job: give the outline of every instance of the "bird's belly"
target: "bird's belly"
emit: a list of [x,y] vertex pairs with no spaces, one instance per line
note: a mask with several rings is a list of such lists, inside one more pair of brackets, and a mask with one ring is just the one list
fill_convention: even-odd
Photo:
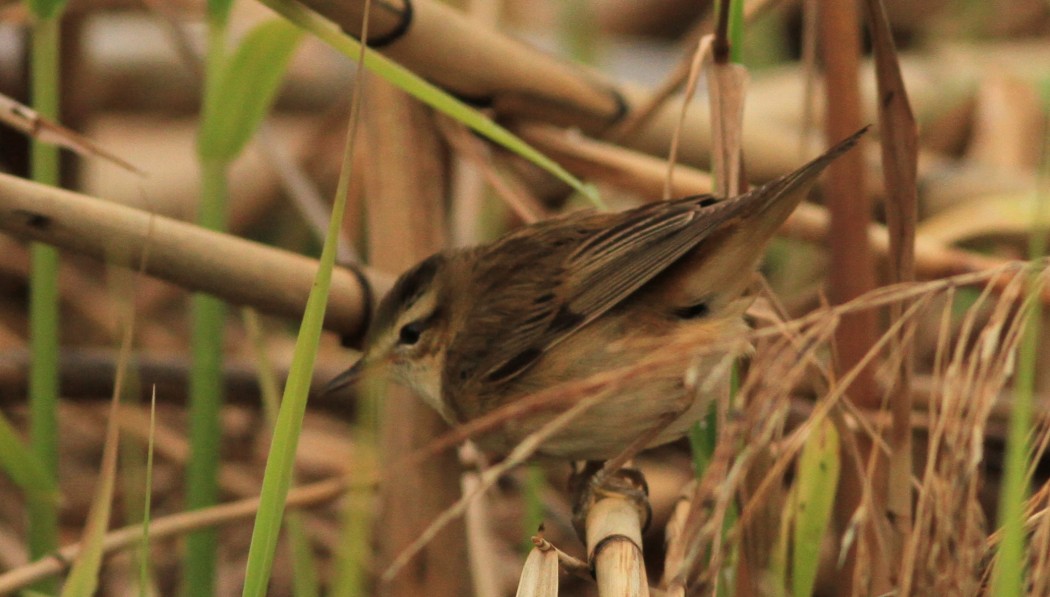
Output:
[[[683,437],[694,423],[703,418],[716,393],[728,389],[728,383],[720,382],[713,388],[686,388],[679,379],[650,380],[634,387],[628,386],[608,395],[595,397],[596,402],[541,443],[538,454],[551,457],[579,460],[602,460],[616,456],[638,439],[651,433],[657,434],[647,441],[644,447],[654,447]],[[508,427],[508,439],[516,438],[518,442],[567,411],[556,413],[544,413],[524,422],[518,421]]]
[[[673,441],[685,435],[693,424],[705,416],[714,398],[728,392],[730,365],[734,355],[721,354],[669,364],[647,365],[648,353],[621,354],[613,350],[598,350],[585,357],[570,347],[567,353],[575,357],[563,359],[564,371],[549,371],[550,376],[566,380],[593,380],[608,373],[612,378],[608,384],[595,391],[582,392],[568,401],[568,405],[515,419],[488,437],[478,438],[483,449],[506,453],[534,433],[549,434],[540,444],[537,455],[574,460],[600,460],[614,457],[644,435],[655,433],[643,447],[652,447]],[[573,417],[558,424],[552,423],[563,415]],[[574,415],[567,414],[576,407],[583,409]],[[549,424],[559,425],[557,429],[542,429]],[[623,371],[624,375],[617,379],[616,369]],[[571,395],[571,386],[562,386]],[[560,357],[556,350],[552,357]],[[550,388],[546,386],[531,391]]]

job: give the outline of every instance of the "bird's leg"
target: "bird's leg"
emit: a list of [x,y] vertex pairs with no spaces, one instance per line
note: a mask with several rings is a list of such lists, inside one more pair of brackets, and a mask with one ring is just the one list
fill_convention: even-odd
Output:
[[614,498],[625,499],[636,508],[641,528],[646,528],[651,518],[651,507],[648,501],[648,486],[643,474],[637,469],[619,467],[606,475],[603,461],[585,461],[580,469],[575,467],[569,481],[569,487],[573,502],[573,524],[580,538],[586,542],[587,534],[586,528],[589,514],[596,503],[604,499]]
[[574,503],[573,524],[586,547],[588,564],[598,584],[600,594],[648,595],[648,583],[642,551],[642,535],[651,518],[647,485],[641,473],[634,469],[620,469],[605,477],[601,484],[595,484],[594,479],[602,469],[602,462],[590,461],[580,470],[576,470],[570,480]]

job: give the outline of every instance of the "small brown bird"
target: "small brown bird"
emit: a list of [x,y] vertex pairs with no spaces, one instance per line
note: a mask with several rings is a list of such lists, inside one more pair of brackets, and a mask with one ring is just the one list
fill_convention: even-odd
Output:
[[[381,372],[412,388],[451,424],[464,423],[537,391],[640,361],[659,340],[694,330],[698,338],[740,337],[748,330],[742,317],[748,301],[741,299],[769,239],[809,191],[819,174],[830,162],[856,144],[865,128],[799,169],[747,193],[723,201],[707,195],[654,203],[620,213],[579,212],[520,228],[491,244],[436,253],[402,275],[380,304],[365,341],[364,354],[354,367],[331,381],[328,393],[349,390],[363,373]],[[650,447],[680,438],[704,414],[712,396],[686,383],[680,372],[631,379],[542,444],[539,454],[575,460],[600,460],[616,456],[634,440],[662,424]],[[511,421],[477,439],[483,448],[504,453],[561,412],[548,410]],[[700,367],[711,368],[723,355],[702,360]]]

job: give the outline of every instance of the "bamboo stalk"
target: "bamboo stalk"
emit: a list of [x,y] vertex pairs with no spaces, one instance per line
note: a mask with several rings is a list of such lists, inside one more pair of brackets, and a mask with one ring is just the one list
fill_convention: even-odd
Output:
[[599,501],[592,506],[588,519],[588,542],[600,596],[648,596],[649,592],[641,545],[641,531],[637,508],[627,500],[620,497],[609,497]]
[[[139,255],[147,246],[151,254],[146,273],[190,289],[209,293],[236,304],[248,305],[271,314],[297,319],[302,314],[317,265],[313,259],[251,241],[203,229],[194,225],[7,175],[0,173],[0,229],[21,238],[41,241],[118,265],[134,267],[131,256]],[[355,274],[340,268],[333,273],[332,290],[325,321],[325,327],[351,339],[363,334],[370,297]],[[367,279],[378,295],[390,285],[389,277],[368,272]]]
[[[553,59],[493,28],[482,26],[459,11],[435,0],[391,0],[371,16],[368,44],[432,82],[461,97],[492,107],[499,113],[510,112],[528,118],[565,125],[575,125],[592,132],[603,130],[618,121],[628,109],[618,88],[601,76],[569,63]],[[359,37],[363,1],[325,0],[307,0],[301,3],[337,23],[343,31]]]

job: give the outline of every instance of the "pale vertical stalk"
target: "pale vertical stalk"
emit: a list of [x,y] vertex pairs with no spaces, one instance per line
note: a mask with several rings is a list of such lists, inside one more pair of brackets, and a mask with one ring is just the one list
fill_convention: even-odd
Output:
[[612,495],[598,500],[591,505],[587,514],[587,545],[600,597],[620,596],[645,597],[650,594],[641,545],[641,523],[638,506],[624,496]]
[[[59,331],[58,250],[50,246],[34,243],[31,248],[31,281],[29,295],[29,314],[31,362],[29,389],[31,447],[53,479],[57,479],[58,463],[58,367]],[[31,92],[34,108],[42,117],[57,120],[60,103],[59,59],[60,19],[56,17],[34,20],[31,36]],[[55,549],[58,542],[58,520],[57,503],[52,500],[29,500],[27,507],[29,518],[29,542],[30,558],[39,558]],[[58,148],[35,139],[31,143],[31,174],[35,181],[53,185],[59,185],[60,170]],[[53,593],[58,585],[52,578],[35,586],[40,592]]]
[[[198,294],[191,299],[192,333],[191,342],[192,364],[189,399],[189,433],[191,456],[187,468],[187,488],[186,505],[189,510],[214,505],[218,497],[217,473],[220,459],[221,435],[223,332],[226,316],[226,304],[213,296]],[[215,566],[217,559],[217,532],[213,529],[205,529],[188,535],[186,545],[187,550],[182,591],[184,596],[211,594],[214,588]],[[201,193],[197,224],[206,229],[221,231],[226,228],[227,180],[227,162],[213,159],[201,159]],[[207,114],[214,109],[216,87],[225,59],[225,22],[212,18],[209,22],[202,114]]]
[[[365,96],[362,147],[368,147],[370,166],[365,175],[371,265],[400,272],[445,245],[445,211],[447,164],[431,111],[380,78],[367,78],[368,92]],[[454,451],[447,450],[404,474],[389,474],[380,486],[376,569],[385,570],[460,495],[460,468]],[[441,532],[407,568],[419,574],[399,574],[380,588],[386,595],[461,595],[469,592],[469,573],[449,574],[448,570],[461,570],[467,560],[465,526],[461,521]],[[383,397],[379,439],[382,461],[393,462],[429,443],[448,428],[436,413],[405,388],[391,385]]]

